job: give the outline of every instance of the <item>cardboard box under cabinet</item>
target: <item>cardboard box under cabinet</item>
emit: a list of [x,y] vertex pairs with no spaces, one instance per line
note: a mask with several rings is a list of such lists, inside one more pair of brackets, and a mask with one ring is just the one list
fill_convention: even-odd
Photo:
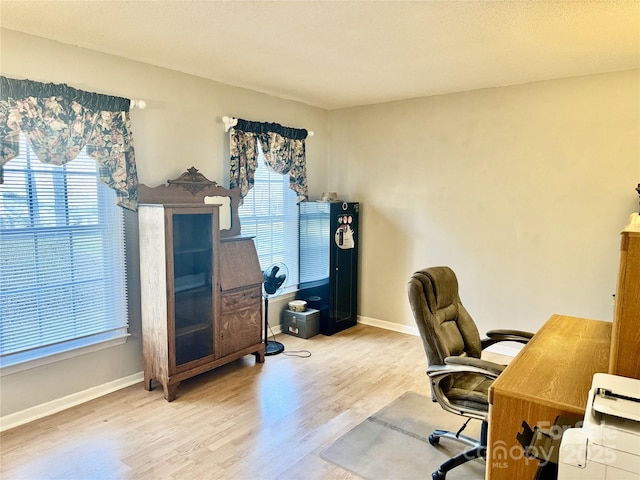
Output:
[[319,320],[320,314],[319,310],[309,308],[302,312],[294,312],[287,309],[282,312],[282,324],[281,328],[282,332],[298,337],[307,339],[319,333]]

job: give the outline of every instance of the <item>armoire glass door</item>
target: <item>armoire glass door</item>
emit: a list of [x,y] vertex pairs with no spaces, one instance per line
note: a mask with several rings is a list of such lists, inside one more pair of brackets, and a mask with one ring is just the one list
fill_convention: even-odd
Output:
[[174,296],[175,340],[176,367],[214,354],[212,270],[213,266],[212,213],[185,213],[174,210],[172,215]]

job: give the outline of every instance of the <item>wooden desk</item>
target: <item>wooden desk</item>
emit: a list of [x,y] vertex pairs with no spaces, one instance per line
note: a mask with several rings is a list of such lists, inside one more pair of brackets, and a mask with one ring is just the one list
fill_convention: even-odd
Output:
[[521,431],[521,424],[524,420],[532,427],[548,429],[553,425],[557,416],[561,414],[572,414],[584,416],[588,394],[594,373],[608,371],[611,337],[611,323],[554,314],[512,361],[489,389],[489,419],[487,473],[487,480],[532,480],[539,464],[537,460],[524,458],[523,449],[516,439],[516,434]]

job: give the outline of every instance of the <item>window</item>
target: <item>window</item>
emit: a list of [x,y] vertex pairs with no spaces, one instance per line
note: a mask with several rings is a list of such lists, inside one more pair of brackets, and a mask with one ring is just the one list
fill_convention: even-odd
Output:
[[276,263],[283,263],[288,268],[288,275],[283,292],[290,292],[296,290],[298,285],[298,207],[296,201],[297,193],[289,188],[289,177],[275,172],[265,165],[264,158],[259,145],[258,165],[254,178],[255,182],[253,187],[248,193],[238,211],[243,235],[253,235],[262,271]]
[[116,339],[124,339],[127,334],[127,301],[124,238],[124,221],[122,209],[116,205],[115,192],[99,182],[96,162],[83,151],[71,162],[61,167],[41,163],[21,135],[20,154],[4,166],[4,183],[0,185],[0,327],[0,362],[3,367]]

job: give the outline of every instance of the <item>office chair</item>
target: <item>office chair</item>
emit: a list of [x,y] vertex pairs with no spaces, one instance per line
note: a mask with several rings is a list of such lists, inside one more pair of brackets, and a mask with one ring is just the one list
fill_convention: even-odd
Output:
[[[408,284],[408,295],[411,308],[422,340],[428,363],[427,374],[430,380],[433,401],[438,402],[444,410],[468,418],[457,433],[436,429],[428,438],[430,444],[436,446],[442,438],[453,439],[471,447],[445,462],[432,474],[432,480],[444,480],[448,471],[468,461],[479,458],[486,459],[488,402],[488,388],[506,366],[480,359],[482,350],[498,342],[511,341],[527,344],[533,333],[511,330],[494,330],[487,333],[487,338],[481,339],[475,324],[460,300],[456,275],[449,267],[441,266],[415,271]],[[472,418],[482,421],[480,440],[460,434]]]

